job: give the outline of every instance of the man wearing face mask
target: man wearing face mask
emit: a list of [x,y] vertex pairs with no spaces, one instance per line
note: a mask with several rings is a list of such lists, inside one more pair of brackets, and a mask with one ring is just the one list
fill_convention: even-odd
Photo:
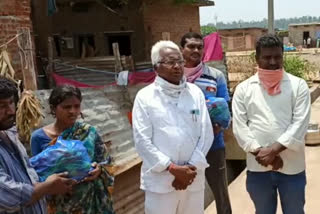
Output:
[[56,174],[49,176],[45,182],[39,183],[38,180],[39,180],[35,170],[30,167],[29,161],[25,149],[19,140],[16,128],[14,125],[15,122],[16,106],[18,99],[18,92],[16,87],[13,82],[0,76],[0,214],[14,213],[17,214],[43,214],[47,213],[47,207],[44,199],[46,195],[51,195],[71,193],[72,187],[76,182],[71,179],[66,178],[67,174],[65,173]]
[[[189,32],[182,37],[180,43],[183,56],[186,62],[184,66],[184,72],[188,82],[196,84],[203,92],[207,99],[211,97],[214,98],[223,98],[226,102],[230,101],[227,85],[224,75],[220,70],[210,67],[202,62],[203,50],[204,44],[202,36],[194,32]],[[231,214],[232,212],[228,193],[228,189],[225,154],[225,148],[223,132],[222,128],[228,128],[228,124],[223,127],[222,124],[213,123],[214,137],[214,141],[207,155],[207,160],[210,165],[206,170],[206,178],[215,198],[217,214]]]
[[141,169],[141,187],[145,192],[145,214],[204,214],[204,199],[205,169],[209,166],[205,157],[213,141],[213,132],[211,127],[210,118],[206,106],[205,99],[200,89],[196,86],[187,82],[183,74],[183,69],[184,61],[178,46],[170,41],[160,41],[152,47],[151,55],[152,63],[158,75],[153,83],[139,91],[135,99],[133,110],[133,132],[136,149],[143,161]]
[[277,36],[269,34],[261,37],[257,42],[256,47],[256,59],[258,66],[256,74],[238,85],[234,94],[232,103],[233,117],[233,132],[239,144],[247,154],[247,179],[246,184],[247,190],[255,206],[256,213],[263,214],[275,214],[277,209],[277,196],[279,192],[282,209],[283,213],[298,214],[304,214],[306,176],[305,169],[304,137],[306,133],[310,117],[310,96],[308,86],[304,80],[285,72],[283,68],[283,44]]

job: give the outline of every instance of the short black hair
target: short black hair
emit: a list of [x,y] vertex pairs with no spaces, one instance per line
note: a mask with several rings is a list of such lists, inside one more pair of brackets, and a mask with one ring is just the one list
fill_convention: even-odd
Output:
[[181,47],[184,48],[186,43],[188,42],[185,40],[190,39],[192,39],[193,38],[203,40],[203,37],[199,34],[195,32],[189,32],[182,36],[180,43]]
[[58,86],[52,90],[52,91],[49,98],[49,103],[51,111],[52,111],[61,103],[65,100],[69,98],[74,97],[78,98],[80,101],[81,103],[82,99],[82,95],[80,89],[74,86],[70,85],[60,85],[62,86]]
[[280,47],[282,48],[282,52],[283,50],[283,43],[279,37],[273,34],[266,34],[262,36],[261,36],[256,43],[256,57],[259,57],[261,52],[261,48],[265,48]]
[[17,103],[19,98],[18,95],[18,89],[15,83],[11,80],[2,76],[0,78],[0,99],[7,99],[12,97],[13,96],[16,103]]

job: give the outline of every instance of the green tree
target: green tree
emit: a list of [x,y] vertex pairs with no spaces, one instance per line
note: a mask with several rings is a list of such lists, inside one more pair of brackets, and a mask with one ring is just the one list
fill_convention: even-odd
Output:
[[[289,24],[299,23],[303,23],[320,22],[320,17],[304,16],[303,17],[287,18],[276,19],[275,22],[275,28],[283,30],[287,30]],[[260,27],[267,28],[267,19],[262,19],[264,20],[256,21],[248,21],[246,22],[242,21],[241,23],[241,27]],[[238,28],[239,28],[239,21],[234,21],[232,22],[225,23],[223,22],[218,22],[216,26],[219,29]]]
[[204,37],[205,36],[217,31],[217,30],[214,26],[208,25],[204,26],[201,26],[201,33]]
[[305,75],[307,63],[302,59],[298,56],[293,56],[295,55],[289,56],[290,55],[285,55],[283,64],[285,71],[291,74],[304,79],[307,77]]

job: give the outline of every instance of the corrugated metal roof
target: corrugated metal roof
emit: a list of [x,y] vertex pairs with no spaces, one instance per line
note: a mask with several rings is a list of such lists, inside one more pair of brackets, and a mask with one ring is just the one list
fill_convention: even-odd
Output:
[[[112,56],[107,56],[105,57],[94,57],[82,59],[66,58],[54,61],[54,72],[57,74],[66,78],[90,85],[103,86],[107,85],[116,81],[115,64],[115,58]],[[129,69],[129,58],[122,56],[121,59],[121,65],[124,70]]]
[[115,180],[114,193],[113,197],[114,201],[114,209],[117,214],[144,214],[144,202],[145,196],[144,192],[140,188],[140,164],[117,176]]

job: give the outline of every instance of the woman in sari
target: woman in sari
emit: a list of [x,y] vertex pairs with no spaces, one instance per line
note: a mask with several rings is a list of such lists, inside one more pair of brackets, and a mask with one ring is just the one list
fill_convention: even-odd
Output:
[[49,102],[51,112],[56,119],[55,122],[37,130],[32,133],[31,144],[32,155],[36,155],[47,148],[48,146],[53,145],[59,136],[66,140],[81,140],[86,148],[93,163],[92,165],[93,169],[85,179],[74,186],[72,195],[64,196],[58,196],[48,199],[48,214],[114,214],[110,192],[113,184],[113,178],[104,167],[111,163],[111,158],[101,138],[94,127],[84,123],[76,122],[81,113],[81,106],[82,96],[80,90],[72,86],[66,85],[54,88],[50,95]]

